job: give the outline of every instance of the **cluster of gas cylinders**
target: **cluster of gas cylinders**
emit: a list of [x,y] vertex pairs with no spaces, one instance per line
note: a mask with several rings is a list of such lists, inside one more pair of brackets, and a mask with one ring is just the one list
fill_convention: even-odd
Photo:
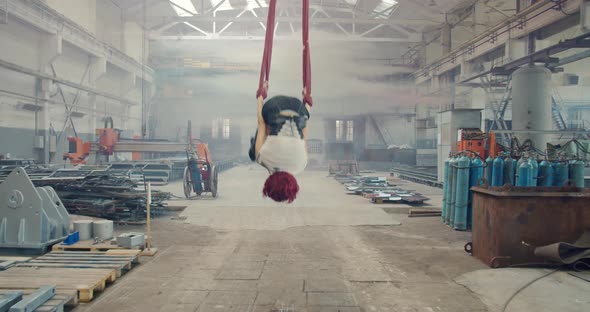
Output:
[[551,162],[547,160],[539,162],[536,158],[524,153],[519,160],[514,159],[508,155],[500,155],[495,158],[489,157],[484,162],[478,157],[469,157],[465,155],[446,159],[444,165],[443,202],[442,221],[456,230],[466,230],[471,228],[472,196],[471,187],[478,185],[478,181],[485,179],[488,184],[492,186],[514,185],[524,187],[537,187],[564,186],[569,179],[575,187],[584,187],[584,162],[580,160],[567,160],[563,159]]

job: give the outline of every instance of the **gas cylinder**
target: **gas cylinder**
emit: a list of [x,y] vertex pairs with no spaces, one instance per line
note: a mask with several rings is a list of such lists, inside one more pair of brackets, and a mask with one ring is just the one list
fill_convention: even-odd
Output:
[[447,212],[445,216],[445,224],[452,224],[451,221],[453,217],[455,202],[455,197],[456,187],[455,180],[456,182],[457,167],[456,169],[457,158],[453,158],[449,163],[449,184],[448,191],[449,197],[448,204],[448,208]]
[[504,159],[503,178],[503,184],[515,185],[514,184],[514,168],[516,161],[509,156],[508,156]]
[[[483,177],[483,161],[476,155],[471,162],[470,171],[470,175],[469,182],[470,188],[477,185],[478,181]],[[469,196],[467,216],[467,227],[471,229],[472,211],[473,192],[469,190]]]
[[543,160],[539,165],[537,186],[552,186],[553,184],[554,173],[552,164],[546,160]]
[[564,186],[565,182],[567,181],[569,177],[568,166],[567,162],[563,161],[557,161],[553,163],[554,174],[553,185],[554,186]]
[[447,193],[448,186],[449,172],[449,166],[450,158],[448,158],[444,161],[443,180],[443,206],[441,214],[441,220],[444,222],[447,209],[448,194]]
[[457,170],[456,193],[455,205],[453,222],[452,224],[454,229],[459,230],[467,230],[467,212],[468,198],[469,186],[470,164],[470,160],[467,156],[463,156],[458,159],[457,165]]
[[580,160],[574,160],[576,159],[569,161],[569,179],[573,181],[575,187],[584,187],[584,161]]
[[528,155],[527,157],[526,154],[522,154],[520,158],[516,163],[515,168],[516,169],[515,174],[515,185],[517,185],[517,182],[519,178],[519,171],[520,167],[524,161],[528,159]]
[[538,170],[539,166],[537,161],[536,158],[532,157],[528,159],[530,163],[532,168],[530,179],[529,186],[537,186],[538,182],[537,180],[538,178]]
[[493,169],[492,172],[492,178],[491,185],[494,186],[502,186],[504,181],[503,168],[504,170],[504,163],[503,159],[499,156],[497,156],[494,160],[492,164]]
[[492,177],[493,167],[493,159],[490,155],[485,161],[485,178],[488,185],[491,185],[493,176]]
[[518,172],[518,177],[517,184],[515,185],[522,187],[531,186],[532,180],[531,175],[532,177],[532,164],[527,160],[528,161],[523,161],[519,167]]

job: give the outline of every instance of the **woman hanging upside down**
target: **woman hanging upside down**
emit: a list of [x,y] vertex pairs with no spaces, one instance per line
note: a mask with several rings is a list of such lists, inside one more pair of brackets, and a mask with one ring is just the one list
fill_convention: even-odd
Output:
[[264,185],[263,192],[264,197],[269,197],[275,201],[291,203],[295,200],[299,187],[294,175],[303,171],[307,164],[307,152],[306,148],[307,126],[311,106],[294,97],[282,96],[275,96],[264,102],[268,88],[266,83],[257,96],[258,102],[258,126],[256,134],[252,139],[249,154],[251,160],[255,161],[267,169],[270,174]]

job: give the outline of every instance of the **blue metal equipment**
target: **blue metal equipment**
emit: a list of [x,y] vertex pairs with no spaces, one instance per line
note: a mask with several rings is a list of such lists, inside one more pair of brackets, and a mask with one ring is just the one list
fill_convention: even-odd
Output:
[[538,179],[538,186],[553,186],[553,180],[554,176],[553,167],[551,163],[546,160],[544,160],[539,164]]
[[511,155],[509,155],[504,159],[503,178],[503,184],[514,185],[515,168],[516,161],[509,156]]
[[494,186],[502,186],[504,181],[504,176],[503,172],[504,168],[504,163],[503,159],[499,156],[497,156],[494,160],[492,164],[493,169],[492,170],[492,176],[491,185]]
[[569,179],[573,182],[576,187],[584,187],[584,161],[582,160],[575,160],[575,159],[570,161],[569,166]]
[[[469,185],[469,189],[474,186],[476,186],[478,182],[483,176],[484,169],[483,166],[483,161],[476,155],[471,162],[470,171]],[[472,220],[472,211],[473,193],[469,190],[469,198],[467,218],[468,228],[471,228]]]
[[455,203],[454,214],[452,225],[454,229],[459,230],[467,230],[467,213],[469,186],[470,160],[467,156],[463,156],[459,158],[456,164],[457,168],[456,193]]
[[490,155],[485,161],[486,164],[485,169],[485,177],[488,184],[491,184],[493,176],[492,177],[493,169],[493,159]]
[[516,186],[520,186],[524,187],[531,186],[532,180],[532,165],[528,160],[524,160],[521,164],[518,169],[518,173],[517,184]]
[[445,217],[445,223],[449,225],[453,225],[455,205],[456,195],[456,189],[457,167],[458,158],[452,158],[449,164],[450,168],[449,188],[450,190],[449,196],[450,200],[450,204],[447,213]]
[[449,179],[449,168],[450,158],[448,158],[444,161],[443,182],[443,206],[441,214],[441,218],[442,222],[444,222],[446,214],[447,213],[449,200],[447,192],[448,188],[448,184],[447,182]]
[[533,157],[532,156],[529,160],[530,163],[532,168],[531,175],[530,179],[529,186],[537,186],[538,182],[538,173],[539,165],[537,160]]
[[565,161],[561,160],[562,161],[557,161],[553,163],[554,173],[553,186],[564,186],[564,185],[569,178],[568,165],[569,164]]

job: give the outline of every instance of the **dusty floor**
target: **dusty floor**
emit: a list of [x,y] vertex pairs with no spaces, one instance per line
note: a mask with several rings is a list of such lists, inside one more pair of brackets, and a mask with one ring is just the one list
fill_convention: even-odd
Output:
[[[453,231],[441,224],[438,217],[424,218],[407,218],[403,205],[375,205],[362,198],[345,194],[343,187],[323,172],[309,171],[300,176],[301,196],[294,205],[279,205],[261,198],[260,191],[266,173],[254,167],[238,167],[220,175],[220,197],[214,200],[206,199],[174,202],[190,205],[181,215],[187,219],[175,221],[168,217],[157,219],[153,222],[153,237],[159,253],[119,280],[91,303],[78,307],[76,311],[332,311],[487,311],[486,307],[474,293],[453,281],[458,275],[486,267],[463,252],[463,244],[469,240],[469,234]],[[440,190],[409,184],[408,188],[418,189],[433,196],[433,206],[440,205]],[[180,183],[166,187],[178,195],[182,193]]]

